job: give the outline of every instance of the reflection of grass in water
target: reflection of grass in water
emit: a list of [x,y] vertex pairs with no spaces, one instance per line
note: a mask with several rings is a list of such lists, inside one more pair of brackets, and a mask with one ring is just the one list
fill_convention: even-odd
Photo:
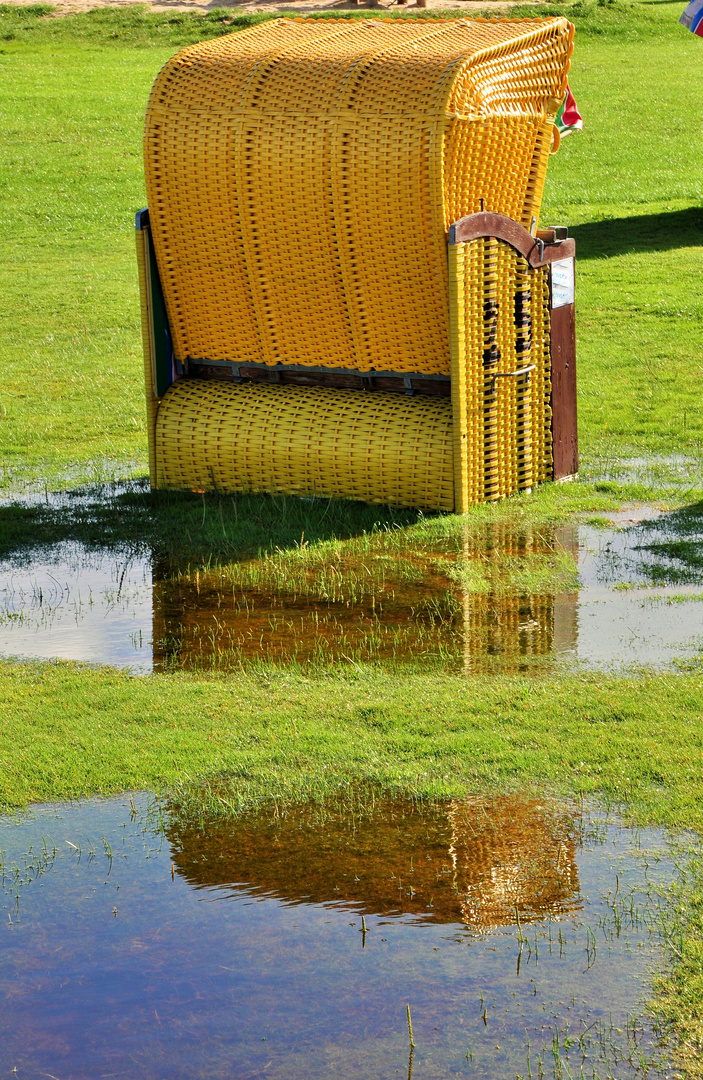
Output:
[[467,593],[475,594],[516,595],[520,596],[541,595],[552,595],[575,591],[579,584],[577,564],[572,553],[563,550],[556,549],[546,552],[528,552],[522,558],[497,552],[493,557],[471,562],[460,562],[450,569],[450,575]]
[[511,664],[524,655],[549,653],[552,637],[551,595],[576,589],[577,579],[574,555],[556,546],[551,525],[536,530],[512,507],[512,513],[478,515],[468,522],[453,518],[424,521],[409,529],[387,529],[342,541],[330,540],[312,546],[303,541],[291,550],[277,550],[255,560],[186,569],[159,583],[157,610],[163,612],[163,628],[156,631],[158,662],[166,668],[202,666],[223,669],[267,662],[325,670],[339,660],[453,667],[460,663],[464,671],[485,658],[484,669],[496,670],[504,659]]
[[[253,880],[268,893],[294,898],[302,880],[311,900],[325,900],[324,883],[328,879],[329,895],[368,902],[375,876],[385,884],[393,873],[402,878],[394,859],[413,873],[412,852],[416,857],[414,874],[425,869],[423,856],[437,836],[423,819],[443,808],[439,799],[416,805],[421,826],[413,836],[407,823],[391,822],[398,834],[397,851],[389,851],[373,832],[373,813],[384,810],[384,801],[352,791],[344,822],[346,844],[329,843],[344,796],[333,796],[318,807],[306,806],[242,815],[237,823],[197,817],[176,808],[173,839],[180,871],[194,884]],[[662,944],[661,910],[669,867],[661,868],[662,851],[643,848],[635,835],[627,859],[609,867],[606,880],[599,883],[605,907],[592,924],[565,921],[553,912],[545,920],[544,911],[531,911],[526,899],[532,885],[542,898],[545,850],[551,840],[563,839],[557,819],[544,836],[532,835],[529,822],[516,813],[510,824],[502,821],[498,836],[491,837],[490,807],[512,798],[496,795],[469,800],[466,824],[474,820],[478,863],[485,857],[493,870],[482,879],[488,906],[498,897],[499,924],[506,927],[517,922],[518,970],[525,977],[550,954],[599,976],[603,958],[632,937],[647,952],[638,956],[660,960],[651,950]],[[527,1040],[528,1077],[608,1076],[661,1077],[662,1048],[655,1043],[644,1008],[618,1016],[589,1013],[589,1003],[571,1000],[564,1013]],[[460,879],[434,886],[433,918],[447,919],[447,905],[458,922],[454,907],[466,894],[467,883],[481,881],[480,864],[467,879],[460,874],[473,840],[454,827],[451,834],[453,864]],[[585,814],[566,831],[582,844],[608,844],[607,818]],[[502,907],[505,868],[519,879],[526,908]],[[332,884],[339,881],[333,859],[342,857],[349,882],[363,878],[364,886],[348,885],[349,895],[332,892]],[[324,841],[331,853],[316,854],[314,836],[304,839],[315,819],[324,830]],[[419,912],[426,909],[422,883],[413,879],[419,890],[408,893]],[[229,867],[219,860],[227,849],[243,859],[243,867]],[[300,872],[301,845],[311,845],[307,876]],[[521,838],[519,854],[507,850],[511,825]],[[539,965],[539,994],[549,996],[549,977]],[[282,854],[269,860],[267,848],[273,839]],[[451,804],[450,819],[462,811],[463,801]],[[450,903],[436,891],[447,884]],[[363,871],[356,863],[363,848]],[[543,841],[535,858],[533,843]],[[522,1037],[520,1016],[515,1034]],[[262,874],[252,867],[260,859]]]
[[[619,877],[615,883],[616,866],[604,867],[598,886],[599,901],[606,900],[605,912],[594,919],[587,914],[573,922],[560,917],[540,918],[540,911],[532,911],[532,926],[523,912],[518,918],[517,940],[522,960],[523,999],[534,992],[536,1011],[524,1022],[519,992],[510,1010],[510,989],[515,969],[506,970],[506,983],[497,984],[507,1000],[506,1017],[500,1040],[504,1052],[526,1053],[532,1068],[523,1075],[565,1080],[582,1075],[592,1079],[591,1067],[597,1066],[596,1076],[642,1078],[660,1076],[657,1067],[661,1055],[652,1043],[650,1026],[641,1007],[632,1012],[623,1004],[610,1014],[598,1008],[599,977],[611,943],[632,933],[638,962],[642,971],[659,934],[658,894],[647,879],[647,860],[651,853],[635,850],[619,868]],[[191,818],[173,806],[165,814],[159,813],[158,831],[169,838],[178,871],[193,886],[245,882],[265,889],[264,896],[283,892],[288,902],[296,898],[294,885],[303,883],[306,903],[319,899],[310,895],[319,878],[314,864],[316,859],[325,886],[331,887],[320,899],[345,900],[330,889],[339,879],[325,857],[324,842],[329,846],[330,827],[341,812],[346,817],[339,835],[347,844],[330,846],[338,868],[352,882],[360,853],[363,867],[358,872],[364,883],[358,887],[363,902],[368,881],[375,868],[385,884],[389,875],[402,869],[402,880],[423,870],[429,885],[434,867],[423,867],[425,848],[433,850],[434,832],[422,820],[414,835],[408,836],[410,816],[424,817],[442,807],[439,799],[426,803],[409,800],[406,808],[399,804],[396,820],[390,821],[392,840],[390,854],[398,857],[398,866],[389,857],[384,864],[385,851],[369,829],[369,821],[384,808],[373,792],[351,792],[318,804],[292,808],[273,806],[253,818],[263,821],[266,827],[247,831],[247,814],[235,823],[204,818],[198,808]],[[57,861],[72,865],[74,879],[77,863],[97,859],[94,871],[102,877],[109,872],[111,855],[109,840],[116,841],[112,831],[100,844],[91,845],[75,834],[70,849],[61,848]],[[490,819],[485,829],[478,817],[477,870],[486,858],[488,866],[505,863],[513,872],[526,866],[512,860],[510,850],[497,850],[497,860],[491,858]],[[37,860],[31,848],[22,850],[25,854],[14,859],[22,873],[5,892],[8,900],[16,899],[37,874]],[[589,991],[570,1000],[571,990],[562,973],[568,966],[575,971],[594,968],[594,980]],[[523,824],[518,815],[507,825],[515,830],[520,853],[528,869],[534,853],[534,842],[542,838],[522,828]],[[580,841],[605,843],[610,837],[593,835],[602,831],[604,818],[594,821],[590,814],[577,830]],[[562,841],[569,822],[551,814],[550,800],[539,800],[547,807],[549,828],[545,839]],[[308,845],[313,865],[309,876],[298,875],[301,850]],[[513,932],[509,915],[504,928],[494,940],[496,944],[511,947]],[[480,1002],[494,1020],[496,983]],[[128,829],[145,827],[133,804]],[[129,858],[135,861],[143,853],[120,842]],[[456,1039],[463,1052],[464,1030],[455,1030],[446,1037]],[[492,796],[471,803],[510,801],[511,797]],[[368,928],[362,920],[362,930],[378,935],[378,921],[372,921]],[[324,840],[321,853],[316,849],[315,824]],[[540,1028],[540,1003],[550,1010]],[[412,899],[403,906],[410,911],[414,899],[411,888],[403,893]],[[540,854],[533,868],[539,874],[533,884],[539,889]],[[361,912],[356,908],[349,916],[357,926]],[[499,821],[498,845],[504,838],[504,822]],[[644,860],[644,874],[638,873],[633,862]],[[630,987],[624,987],[631,1008],[635,1003]],[[491,942],[484,942],[484,954],[490,962]],[[293,860],[288,857],[289,837],[293,837]],[[555,956],[552,966],[543,966],[550,952]],[[483,1050],[492,1050],[493,1039],[484,1040]],[[247,862],[262,871],[263,877],[251,872]],[[143,851],[147,858],[154,849],[149,842]],[[490,893],[493,885],[490,875],[484,881]],[[419,1010],[420,1019],[427,1023],[427,1011]],[[229,872],[244,865],[246,874]],[[453,900],[452,881],[445,884]],[[304,1053],[309,1040],[303,1040],[300,1051]],[[481,1030],[481,1020],[474,1017],[473,1023]],[[115,835],[123,828],[116,823],[114,827]],[[614,983],[625,977],[613,974]],[[234,865],[227,864],[234,852]],[[416,843],[413,868],[413,839]],[[634,869],[633,884],[628,883]],[[526,1022],[531,1037],[526,1037]],[[425,1037],[421,1051],[428,1045]],[[284,882],[276,880],[280,872]],[[273,860],[266,857],[275,851]],[[579,1069],[587,1061],[586,1070]]]
[[697,584],[703,582],[703,504],[697,503],[689,506],[669,512],[655,519],[641,522],[627,531],[630,542],[630,553],[624,561],[624,567],[633,569],[654,585],[681,584]]
[[410,627],[386,627],[379,623],[363,627],[356,633],[332,621],[328,628],[309,619],[306,626],[270,616],[267,637],[231,629],[226,624],[182,627],[180,633],[169,634],[156,644],[164,651],[160,666],[163,670],[174,670],[183,667],[193,670],[244,670],[265,675],[273,665],[294,673],[312,675],[328,672],[337,665],[383,664],[418,670],[443,670],[455,668],[461,662],[461,642],[444,627],[427,627],[419,623]]

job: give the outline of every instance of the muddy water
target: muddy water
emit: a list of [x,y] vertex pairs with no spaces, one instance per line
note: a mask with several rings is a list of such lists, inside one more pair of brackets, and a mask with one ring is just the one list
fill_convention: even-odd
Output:
[[522,671],[567,660],[601,668],[642,663],[663,667],[692,661],[703,650],[703,570],[689,552],[701,539],[688,528],[682,558],[681,531],[677,518],[646,510],[644,523],[627,513],[612,522],[540,530],[492,524],[435,540],[411,540],[394,533],[340,544],[275,553],[263,559],[211,568],[175,567],[162,558],[123,551],[91,551],[67,542],[49,556],[0,566],[0,655],[67,658],[129,666],[139,671],[205,667],[229,670],[268,662],[305,667],[372,662],[437,666],[460,672]]
[[[476,1078],[482,1080],[574,1076],[661,1077],[660,1053],[644,1009],[650,971],[664,962],[656,926],[656,890],[673,872],[662,837],[653,831],[634,834],[597,814],[525,798],[499,797],[423,806],[391,802],[327,810],[306,807],[286,814],[268,812],[206,827],[167,814],[159,821],[140,798],[37,810],[23,821],[0,820],[4,894],[0,936],[0,1074],[27,1078],[282,1078]],[[409,1004],[416,1048],[410,1053],[407,1018]]]

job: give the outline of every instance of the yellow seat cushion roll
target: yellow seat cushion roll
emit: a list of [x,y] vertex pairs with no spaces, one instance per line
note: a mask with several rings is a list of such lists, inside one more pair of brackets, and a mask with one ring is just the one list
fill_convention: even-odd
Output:
[[229,383],[182,379],[170,386],[159,407],[156,432],[158,485],[162,487],[233,492],[268,492],[312,496],[349,498],[375,503],[440,510],[453,510],[452,413],[450,399],[342,389]]

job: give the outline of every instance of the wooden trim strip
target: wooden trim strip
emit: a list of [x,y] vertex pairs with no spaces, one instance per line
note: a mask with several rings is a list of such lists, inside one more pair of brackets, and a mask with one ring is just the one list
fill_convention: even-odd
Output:
[[526,259],[532,268],[536,268],[547,265],[557,260],[575,256],[575,240],[569,239],[543,244],[532,236],[522,225],[505,215],[489,212],[482,212],[465,216],[449,227],[449,244],[453,245],[472,241],[484,237],[494,237],[508,243]]

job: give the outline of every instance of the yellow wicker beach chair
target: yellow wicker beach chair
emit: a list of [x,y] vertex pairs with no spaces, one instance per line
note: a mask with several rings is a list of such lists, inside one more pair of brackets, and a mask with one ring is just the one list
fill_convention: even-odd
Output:
[[576,469],[573,333],[573,241],[536,229],[548,158],[557,136],[553,121],[565,89],[574,29],[565,19],[425,21],[282,19],[183,50],[165,65],[154,84],[145,120],[145,160],[149,210],[137,214],[151,481],[154,487],[295,493],[463,512],[476,501],[497,499]]

